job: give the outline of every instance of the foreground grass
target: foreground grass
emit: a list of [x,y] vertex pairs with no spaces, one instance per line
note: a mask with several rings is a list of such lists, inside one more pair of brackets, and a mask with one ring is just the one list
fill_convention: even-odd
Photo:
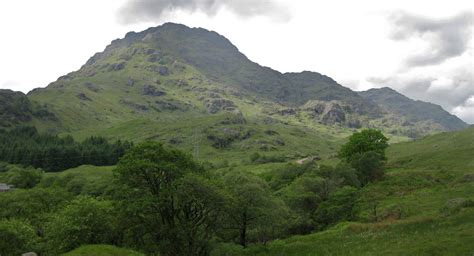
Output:
[[373,255],[471,255],[474,251],[474,208],[464,210],[456,215],[445,218],[419,218],[406,221],[386,222],[371,224],[349,223],[341,224],[327,231],[304,236],[297,236],[289,239],[271,242],[262,252],[255,251],[255,255]]
[[87,246],[82,246],[72,251],[62,255],[66,256],[142,256],[143,254],[130,250],[116,247],[108,245],[85,245]]

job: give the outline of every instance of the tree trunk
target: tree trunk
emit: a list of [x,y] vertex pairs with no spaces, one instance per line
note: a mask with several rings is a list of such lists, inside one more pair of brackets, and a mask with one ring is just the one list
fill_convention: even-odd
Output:
[[245,249],[246,245],[246,239],[247,221],[247,216],[246,212],[244,212],[242,218],[242,225],[240,231],[240,245],[242,245]]

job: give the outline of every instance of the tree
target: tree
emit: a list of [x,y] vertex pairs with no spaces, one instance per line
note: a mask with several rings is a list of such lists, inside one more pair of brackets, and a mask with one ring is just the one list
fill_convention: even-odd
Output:
[[383,135],[381,131],[372,129],[367,129],[360,132],[356,132],[350,137],[348,142],[342,146],[338,156],[340,158],[348,163],[357,171],[357,175],[361,185],[365,185],[369,182],[379,178],[383,175],[382,167],[386,159],[385,154],[385,150],[388,146],[388,139]]
[[385,150],[388,146],[388,138],[385,137],[380,130],[370,129],[365,129],[360,132],[356,132],[350,137],[348,142],[342,146],[339,153],[339,157],[346,160],[347,162],[351,162],[353,157],[359,154],[367,152],[372,151],[380,155],[382,159],[386,160],[385,154]]
[[56,213],[52,213],[52,220],[46,225],[45,234],[48,244],[51,253],[56,254],[66,252],[85,244],[106,244],[111,242],[115,233],[114,230],[113,209],[110,201],[102,201],[89,197],[80,196]]
[[346,186],[330,195],[328,200],[323,202],[317,210],[315,211],[314,216],[315,221],[319,224],[321,228],[325,227],[329,225],[334,224],[340,221],[347,220],[352,220],[354,216],[354,207],[357,197],[357,189],[353,187]]
[[[127,222],[126,233],[137,232],[141,235],[131,235],[133,241],[137,241],[136,237],[145,237],[159,245],[161,255],[204,255],[208,253],[210,237],[214,234],[213,230],[215,222],[223,203],[224,198],[218,188],[211,181],[206,178],[204,169],[189,156],[178,150],[166,149],[160,144],[155,142],[146,142],[131,149],[120,161],[115,171],[118,181],[125,186],[125,194],[121,199],[125,215],[131,217]],[[153,246],[145,244],[146,248],[153,250]],[[138,243],[147,243],[142,240]]]
[[234,171],[228,173],[223,177],[226,189],[230,196],[230,200],[227,208],[228,228],[237,231],[239,244],[245,247],[247,244],[249,231],[259,230],[260,234],[265,233],[264,230],[277,229],[279,223],[283,223],[285,213],[284,204],[272,196],[271,191],[263,180],[258,177],[248,173],[242,172]]
[[369,152],[358,153],[352,156],[351,164],[357,171],[358,178],[362,185],[366,185],[371,181],[379,179],[383,176],[383,171],[382,166],[383,168],[384,161],[381,155],[373,151],[367,151]]

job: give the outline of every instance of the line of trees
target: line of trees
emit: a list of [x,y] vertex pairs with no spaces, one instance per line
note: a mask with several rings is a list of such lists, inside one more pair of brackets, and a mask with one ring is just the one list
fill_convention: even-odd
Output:
[[90,137],[81,142],[77,142],[70,136],[59,137],[54,135],[46,134],[41,134],[33,127],[22,127],[9,130],[0,130],[0,160],[8,163],[26,166],[31,166],[48,171],[60,171],[86,164],[101,166],[104,165],[113,165],[117,163],[119,158],[132,146],[129,142],[120,140],[110,143],[104,137]]

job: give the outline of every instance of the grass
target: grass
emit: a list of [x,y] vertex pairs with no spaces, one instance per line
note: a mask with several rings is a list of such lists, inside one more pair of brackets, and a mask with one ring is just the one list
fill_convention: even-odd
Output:
[[304,236],[297,236],[289,239],[271,242],[261,253],[256,249],[255,255],[298,255],[303,256],[308,255],[472,255],[474,248],[474,209],[470,208],[454,216],[446,218],[421,218],[405,221],[369,224],[353,223],[341,224],[327,231]]
[[78,248],[70,252],[63,254],[63,256],[142,256],[143,254],[130,250],[116,247],[108,245],[86,245]]
[[[391,145],[387,152],[389,169],[383,180],[370,184],[361,190],[360,199],[356,204],[359,211],[357,222],[341,223],[325,231],[273,241],[265,246],[254,245],[247,249],[235,247],[223,251],[231,255],[297,255],[301,256],[310,255],[472,255],[474,250],[474,169],[472,164],[474,153],[474,129],[470,128],[463,131],[433,135],[416,141]],[[375,201],[377,205],[377,219],[373,216],[372,207]],[[227,255],[224,253],[215,255]]]

